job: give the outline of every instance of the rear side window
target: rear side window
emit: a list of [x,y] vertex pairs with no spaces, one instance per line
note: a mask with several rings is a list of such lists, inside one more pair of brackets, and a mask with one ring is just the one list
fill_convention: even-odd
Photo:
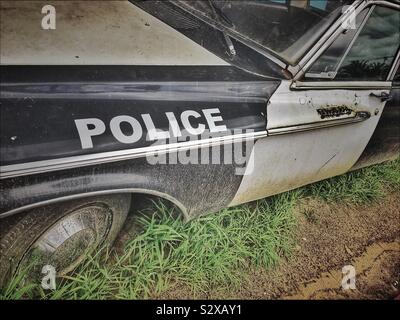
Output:
[[399,49],[400,39],[400,34],[399,30],[400,22],[400,12],[391,8],[375,6],[368,13],[365,9],[357,18],[355,30],[349,30],[345,33],[339,36],[335,41],[316,62],[306,74],[305,79],[329,79],[339,81],[385,81]]

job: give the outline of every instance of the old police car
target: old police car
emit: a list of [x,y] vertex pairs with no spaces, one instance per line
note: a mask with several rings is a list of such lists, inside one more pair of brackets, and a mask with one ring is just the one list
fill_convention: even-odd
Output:
[[185,219],[275,194],[373,164],[396,158],[399,154],[399,83],[400,1],[323,0],[177,1],[125,1],[55,2],[52,7],[41,1],[21,2],[1,1],[1,88],[0,261],[0,283],[5,283],[17,270],[37,257],[56,266],[59,273],[68,272],[82,261],[87,248],[94,248],[113,241],[123,225],[129,210],[135,206],[131,196],[151,194],[169,200],[177,206]]

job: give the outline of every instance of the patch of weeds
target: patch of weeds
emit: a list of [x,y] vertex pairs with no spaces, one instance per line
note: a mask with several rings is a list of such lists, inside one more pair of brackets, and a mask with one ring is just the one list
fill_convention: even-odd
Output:
[[302,189],[306,196],[323,199],[324,201],[331,202],[355,204],[359,205],[371,203],[384,197],[389,192],[400,191],[400,158],[394,161],[366,168],[329,179],[313,184]]
[[308,222],[312,224],[317,224],[319,219],[317,215],[314,210],[315,209],[307,208],[302,211],[302,212]]

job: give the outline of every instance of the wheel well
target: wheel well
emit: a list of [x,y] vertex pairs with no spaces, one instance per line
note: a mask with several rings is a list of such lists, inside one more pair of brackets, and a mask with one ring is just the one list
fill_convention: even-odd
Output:
[[132,199],[131,203],[131,207],[129,211],[129,215],[135,215],[141,211],[153,206],[153,204],[162,201],[167,207],[173,209],[173,217],[177,219],[181,218],[187,222],[187,218],[181,209],[172,201],[163,197],[156,195],[145,193],[132,193],[131,195]]
[[182,216],[184,220],[189,220],[189,217],[187,209],[180,201],[169,195],[154,190],[140,189],[118,189],[114,190],[105,190],[80,194],[76,194],[57,198],[53,198],[48,200],[35,203],[17,208],[0,214],[0,219],[12,216],[21,213],[23,213],[31,209],[43,206],[51,205],[67,201],[70,201],[78,199],[86,198],[99,195],[104,195],[120,193],[130,193],[132,196],[132,198],[142,199],[151,197],[154,199],[162,199],[167,201],[171,204],[178,209],[178,211]]

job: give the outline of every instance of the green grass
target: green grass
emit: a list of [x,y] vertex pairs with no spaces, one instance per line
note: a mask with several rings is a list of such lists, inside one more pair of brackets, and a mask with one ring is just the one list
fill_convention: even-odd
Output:
[[400,191],[400,157],[397,160],[379,165],[366,168],[316,183],[303,188],[304,195],[319,198],[329,202],[356,204],[367,204],[376,201],[390,192]]
[[[174,209],[161,202],[154,203],[153,209],[154,215],[145,214],[137,220],[142,231],[138,236],[127,243],[122,254],[116,256],[111,254],[104,249],[94,257],[89,257],[74,275],[62,281],[57,290],[44,296],[39,290],[39,285],[25,289],[24,296],[31,298],[40,296],[50,299],[101,299],[114,298],[121,299],[144,298],[156,295],[166,290],[175,283],[184,284],[194,295],[205,292],[214,286],[239,286],[244,276],[244,270],[251,265],[269,268],[276,264],[281,256],[289,254],[293,244],[292,232],[295,226],[295,218],[291,213],[300,193],[294,191],[249,205],[223,210],[217,213],[201,217],[188,223],[172,218]],[[13,298],[12,294],[17,286],[14,280],[13,287],[2,292],[3,298]]]
[[38,298],[55,299],[132,299],[152,297],[164,292],[175,285],[184,286],[194,297],[216,287],[228,290],[240,285],[246,278],[246,271],[253,267],[268,269],[277,264],[282,257],[290,255],[294,245],[294,235],[296,220],[293,210],[299,200],[305,197],[317,197],[325,201],[357,204],[373,202],[391,192],[400,191],[400,160],[364,169],[249,204],[223,210],[217,213],[201,217],[186,224],[179,220],[174,219],[174,208],[168,207],[162,202],[156,202],[151,210],[154,214],[140,216],[137,222],[142,230],[137,237],[127,243],[122,253],[116,254],[103,249],[93,257],[89,257],[85,262],[72,276],[59,280],[57,290],[44,292],[38,284],[24,284],[23,274],[17,275],[11,282],[9,286],[0,292],[0,299]]

